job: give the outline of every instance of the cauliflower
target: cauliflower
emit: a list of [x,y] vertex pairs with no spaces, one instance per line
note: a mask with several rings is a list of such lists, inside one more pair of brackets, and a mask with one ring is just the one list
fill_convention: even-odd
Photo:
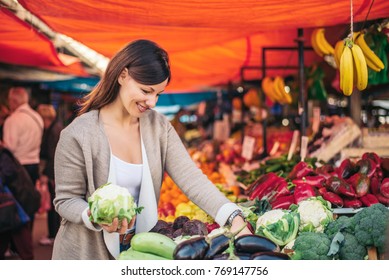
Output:
[[320,196],[316,197],[311,197],[307,199],[302,201],[297,205],[292,205],[291,210],[300,214],[300,224],[299,228],[300,232],[324,232],[325,227],[332,221],[334,220],[331,205],[328,201],[325,200]]
[[121,187],[114,184],[108,183],[101,186],[89,197],[88,202],[91,214],[90,216],[90,220],[95,223],[102,224],[111,224],[114,218],[118,217],[120,223],[125,217],[129,221],[137,214],[139,214],[143,207],[137,207],[133,197],[126,188]]
[[275,209],[267,212],[258,218],[256,225],[256,234],[263,236],[268,238],[280,246],[282,246],[288,243],[292,240],[296,238],[298,232],[300,221],[299,214],[294,212],[290,212],[285,210],[279,209]]

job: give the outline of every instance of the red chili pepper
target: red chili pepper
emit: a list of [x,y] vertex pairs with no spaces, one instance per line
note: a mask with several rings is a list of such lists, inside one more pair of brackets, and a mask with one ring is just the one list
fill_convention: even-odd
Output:
[[370,178],[366,175],[358,172],[350,177],[350,178],[346,180],[348,182],[347,183],[351,184],[351,185],[355,191],[357,197],[361,197],[365,195],[369,192],[370,186]]
[[270,180],[272,180],[279,176],[272,172],[259,176],[247,189],[246,192],[247,195],[251,195],[254,190],[257,189],[258,186]]
[[267,174],[272,174],[274,175],[270,175],[266,181],[256,186],[252,193],[250,194],[249,199],[251,200],[255,200],[253,199],[258,198],[260,200],[264,197],[270,194],[274,189],[278,180],[281,178],[279,177],[273,173],[269,173]]
[[295,179],[299,179],[310,174],[314,173],[313,169],[305,162],[304,161],[300,161],[300,162],[296,164],[292,170],[288,175],[288,178],[292,180]]
[[374,204],[380,203],[379,202],[379,201],[377,197],[374,195],[369,193],[367,194],[366,195],[359,198],[364,206],[369,207]]
[[294,195],[286,195],[288,196],[283,196],[279,197],[271,203],[272,209],[284,209],[288,210],[291,205],[296,203],[295,200]]
[[378,201],[386,206],[389,206],[389,198],[384,196],[381,194],[376,194],[375,196],[377,197]]
[[333,176],[326,181],[326,184],[325,184],[328,190],[333,192],[339,195],[343,195],[349,197],[356,197],[356,194],[354,189],[345,181],[341,178]]
[[337,207],[343,207],[344,203],[342,198],[338,195],[332,192],[325,192],[322,196],[325,200],[329,201],[329,202]]
[[376,153],[372,152],[367,152],[362,155],[362,159],[369,159],[373,160],[376,164],[377,169],[379,167],[380,167],[382,161],[381,159]]
[[348,198],[344,198],[343,200],[344,204],[344,207],[347,208],[352,208],[356,209],[362,207],[362,203],[359,199],[355,198],[355,199]]
[[294,189],[294,198],[296,203],[298,203],[301,201],[313,196],[316,196],[316,193],[313,187],[307,184],[298,184],[300,185],[296,185]]
[[379,189],[379,193],[385,197],[389,198],[389,178],[385,178],[381,183],[381,185]]
[[315,176],[306,176],[300,179],[296,179],[292,180],[292,183],[296,185],[301,184],[306,184],[310,185],[314,187],[321,187],[326,180],[326,178],[322,175],[317,175]]
[[373,176],[370,180],[370,192],[375,195],[379,193],[380,193],[380,187],[381,183],[379,178],[377,176]]

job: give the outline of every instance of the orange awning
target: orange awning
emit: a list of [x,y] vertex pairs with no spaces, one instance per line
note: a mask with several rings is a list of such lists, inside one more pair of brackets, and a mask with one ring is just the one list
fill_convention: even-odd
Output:
[[[313,28],[318,26],[333,27],[350,23],[350,1],[309,0],[283,0],[275,1],[253,0],[243,0],[239,1],[229,0],[200,1],[196,0],[135,0],[131,1],[85,0],[54,1],[48,0],[19,0],[23,6],[41,19],[55,31],[62,33],[109,57],[128,42],[135,39],[143,38],[152,39],[168,50],[171,58],[173,78],[168,90],[174,91],[193,90],[238,80],[241,66],[261,65],[261,47],[272,46],[296,46],[297,28],[305,29],[306,46],[310,45],[309,36]],[[279,66],[286,65],[297,65],[297,52],[285,52],[269,55],[267,65]],[[369,15],[369,20],[389,17],[389,0],[375,0]],[[372,0],[353,0],[354,22],[364,21]],[[307,64],[323,59],[308,51],[306,57]],[[341,38],[329,34],[332,43]],[[252,73],[247,75],[257,76],[261,73]],[[278,73],[285,74],[285,70],[279,70]]]

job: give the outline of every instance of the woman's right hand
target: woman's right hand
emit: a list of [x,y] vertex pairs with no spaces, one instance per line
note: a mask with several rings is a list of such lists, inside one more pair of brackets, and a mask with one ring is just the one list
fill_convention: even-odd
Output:
[[[129,223],[127,220],[128,219],[123,219],[121,224],[119,224],[119,222],[118,218],[114,218],[113,222],[110,224],[100,224],[101,227],[105,230],[110,233],[114,232],[118,232],[119,234],[123,234],[127,232],[127,230],[132,228],[134,226],[136,218],[136,216],[135,215]],[[88,208],[88,212],[87,213],[89,217],[91,215],[90,211]]]

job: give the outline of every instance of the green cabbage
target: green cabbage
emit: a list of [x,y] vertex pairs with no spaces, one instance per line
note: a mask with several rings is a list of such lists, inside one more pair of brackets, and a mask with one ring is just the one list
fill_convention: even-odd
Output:
[[121,187],[114,184],[108,183],[102,186],[101,186],[89,197],[88,202],[89,207],[91,214],[89,218],[93,222],[99,224],[111,224],[114,218],[118,217],[120,225],[125,217],[129,223],[135,215],[140,213],[143,207],[137,207],[133,197],[126,188]]

